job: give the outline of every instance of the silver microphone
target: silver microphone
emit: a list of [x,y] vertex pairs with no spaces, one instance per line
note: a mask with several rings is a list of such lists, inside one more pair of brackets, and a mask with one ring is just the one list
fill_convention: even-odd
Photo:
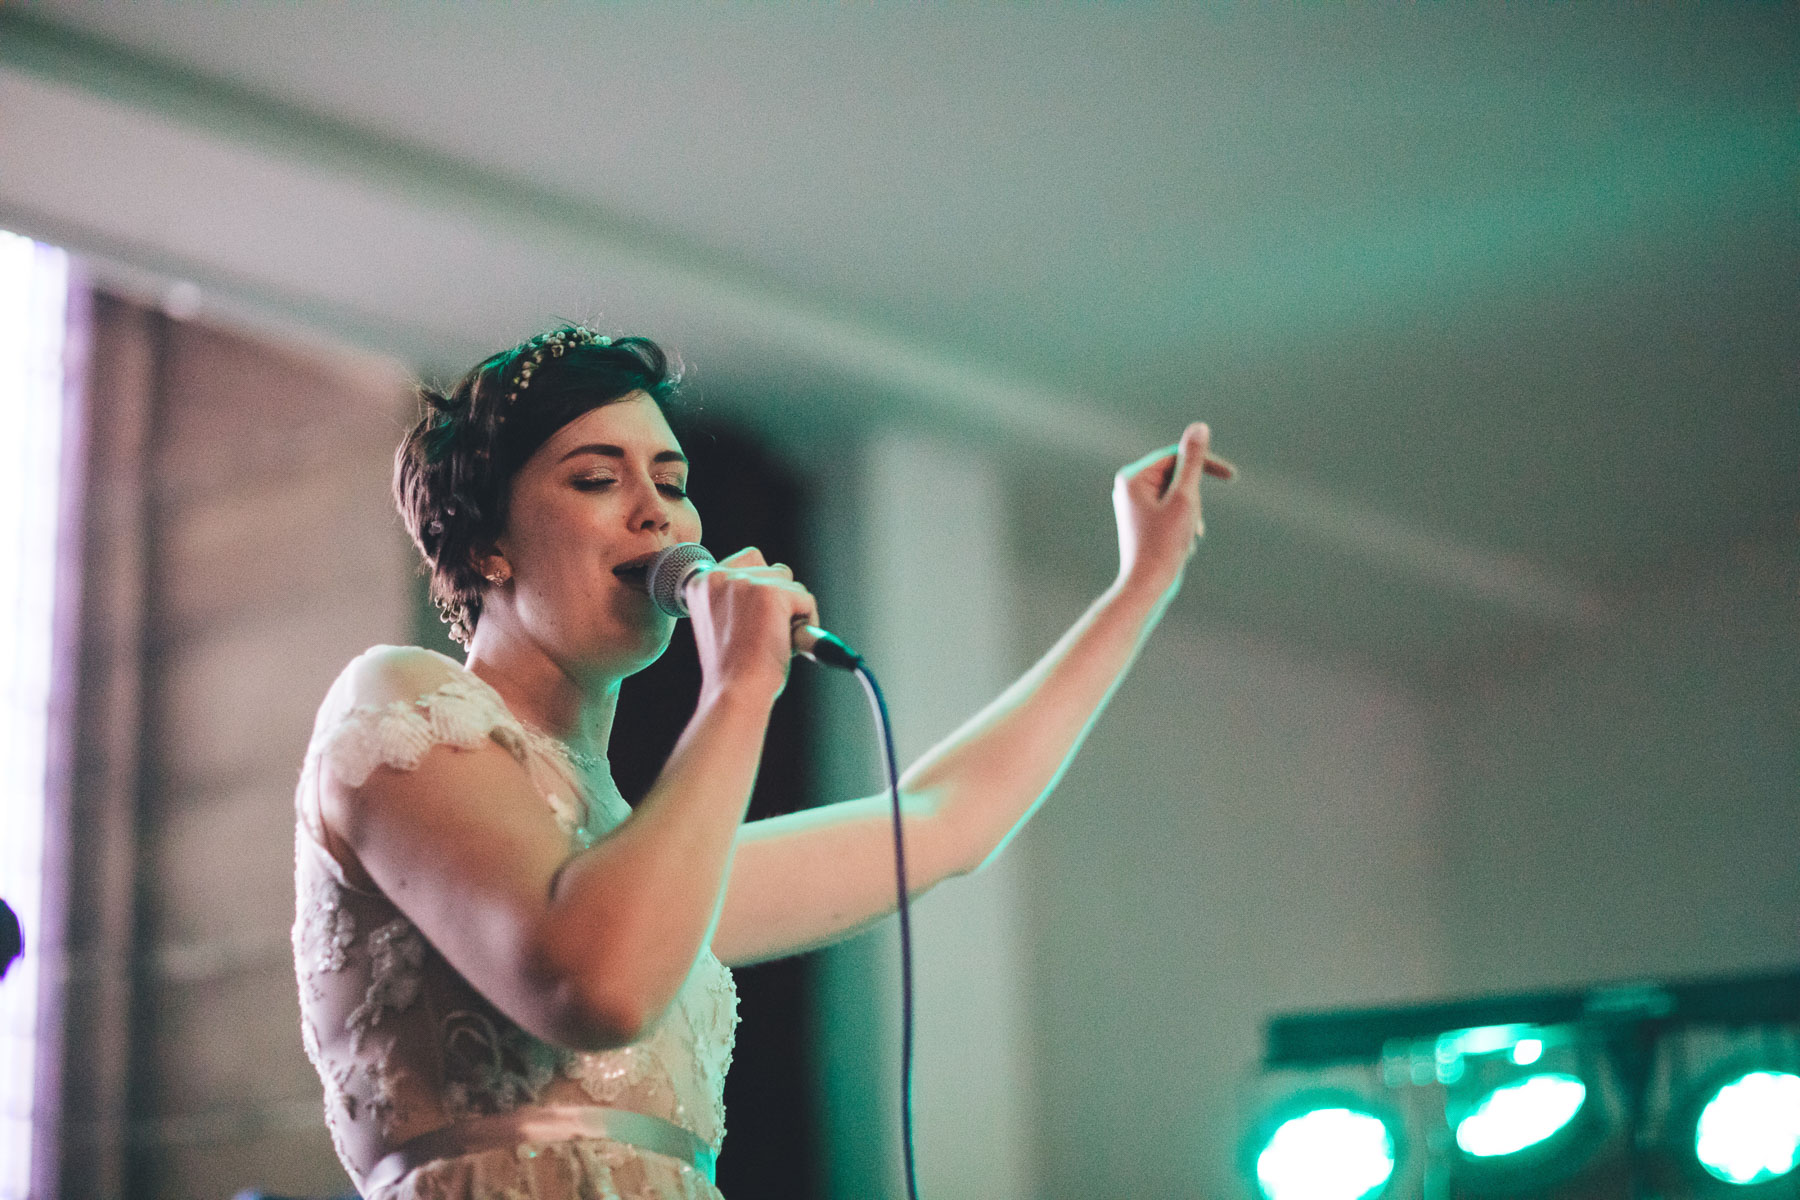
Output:
[[[658,553],[648,564],[645,574],[646,587],[653,604],[665,614],[679,618],[691,615],[684,591],[693,578],[717,565],[713,555],[699,543],[677,543]],[[792,631],[793,651],[818,663],[854,671],[861,663],[861,656],[829,632],[797,619]]]
[[658,553],[645,568],[645,584],[652,601],[659,610],[670,616],[681,618],[690,616],[684,588],[694,576],[716,564],[716,558],[700,543],[677,543]]

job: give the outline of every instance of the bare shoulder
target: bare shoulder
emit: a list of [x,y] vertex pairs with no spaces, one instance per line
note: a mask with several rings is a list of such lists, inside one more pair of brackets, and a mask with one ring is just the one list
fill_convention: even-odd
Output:
[[377,646],[351,662],[341,674],[321,710],[313,741],[328,787],[359,788],[384,768],[400,771],[415,771],[437,746],[449,746],[462,751],[479,751],[488,746],[517,760],[523,754],[523,732],[496,692],[453,659],[417,647]]
[[346,667],[341,682],[347,707],[381,707],[396,701],[410,702],[441,688],[446,684],[466,681],[474,678],[466,668],[440,653],[417,646],[378,645],[365,652]]
[[568,853],[568,842],[523,761],[519,727],[493,689],[452,659],[417,647],[377,646],[354,660],[338,679],[345,716],[322,746],[317,792],[325,847],[356,886],[387,896],[484,994],[491,995],[482,952],[457,925],[484,889],[490,902],[528,906],[548,894],[548,878]]

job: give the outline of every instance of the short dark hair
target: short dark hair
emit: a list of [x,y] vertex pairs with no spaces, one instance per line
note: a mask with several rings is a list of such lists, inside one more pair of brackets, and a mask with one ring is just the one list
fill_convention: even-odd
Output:
[[485,582],[474,561],[491,546],[505,528],[511,481],[519,469],[558,429],[589,411],[643,391],[669,416],[680,386],[680,367],[652,340],[642,337],[602,338],[580,325],[563,325],[483,360],[446,392],[419,384],[420,416],[395,453],[394,494],[400,513],[429,573],[431,597],[455,640],[467,646],[479,619]]

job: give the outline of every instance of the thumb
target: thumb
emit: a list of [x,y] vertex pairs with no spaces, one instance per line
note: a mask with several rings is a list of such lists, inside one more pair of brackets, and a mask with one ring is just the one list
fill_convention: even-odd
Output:
[[1168,487],[1164,492],[1164,497],[1182,492],[1197,492],[1199,479],[1203,471],[1210,440],[1210,429],[1204,422],[1195,422],[1185,429],[1178,443],[1176,463]]

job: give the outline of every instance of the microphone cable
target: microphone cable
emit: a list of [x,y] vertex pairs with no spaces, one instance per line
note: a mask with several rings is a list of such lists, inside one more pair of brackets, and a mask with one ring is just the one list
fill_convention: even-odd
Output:
[[902,805],[899,793],[897,759],[889,711],[878,681],[862,656],[837,637],[811,627],[806,631],[818,639],[803,655],[821,664],[853,672],[865,689],[881,745],[883,767],[892,820],[901,969],[901,1017],[900,1110],[903,1161],[907,1200],[919,1200],[914,1145],[913,1090],[915,1033],[914,979],[911,928]]
[[805,655],[822,664],[853,672],[865,690],[881,744],[882,761],[892,820],[901,970],[901,1017],[900,1112],[903,1162],[907,1200],[919,1200],[915,1154],[913,1095],[915,1024],[913,957],[902,804],[899,793],[897,758],[889,711],[880,684],[862,656],[839,639],[821,630],[809,630],[821,636]]
[[[901,959],[902,1020],[900,1102],[903,1161],[907,1200],[919,1200],[914,1146],[913,1089],[915,1030],[913,961],[902,808],[899,793],[897,759],[888,708],[877,679],[861,655],[832,634],[802,622],[796,624],[796,651],[815,662],[854,673],[865,688],[881,741],[883,765],[892,814]],[[713,555],[698,543],[679,543],[661,550],[644,568],[643,586],[657,609],[677,618],[690,616],[683,589],[693,574],[717,565]]]
[[903,1160],[908,1200],[918,1200],[913,1121],[913,1065],[915,1032],[912,945],[903,824],[894,740],[886,701],[874,674],[858,654],[852,669],[866,691],[882,743],[884,768],[892,814],[901,968],[902,1024],[900,1079],[900,1108]]

